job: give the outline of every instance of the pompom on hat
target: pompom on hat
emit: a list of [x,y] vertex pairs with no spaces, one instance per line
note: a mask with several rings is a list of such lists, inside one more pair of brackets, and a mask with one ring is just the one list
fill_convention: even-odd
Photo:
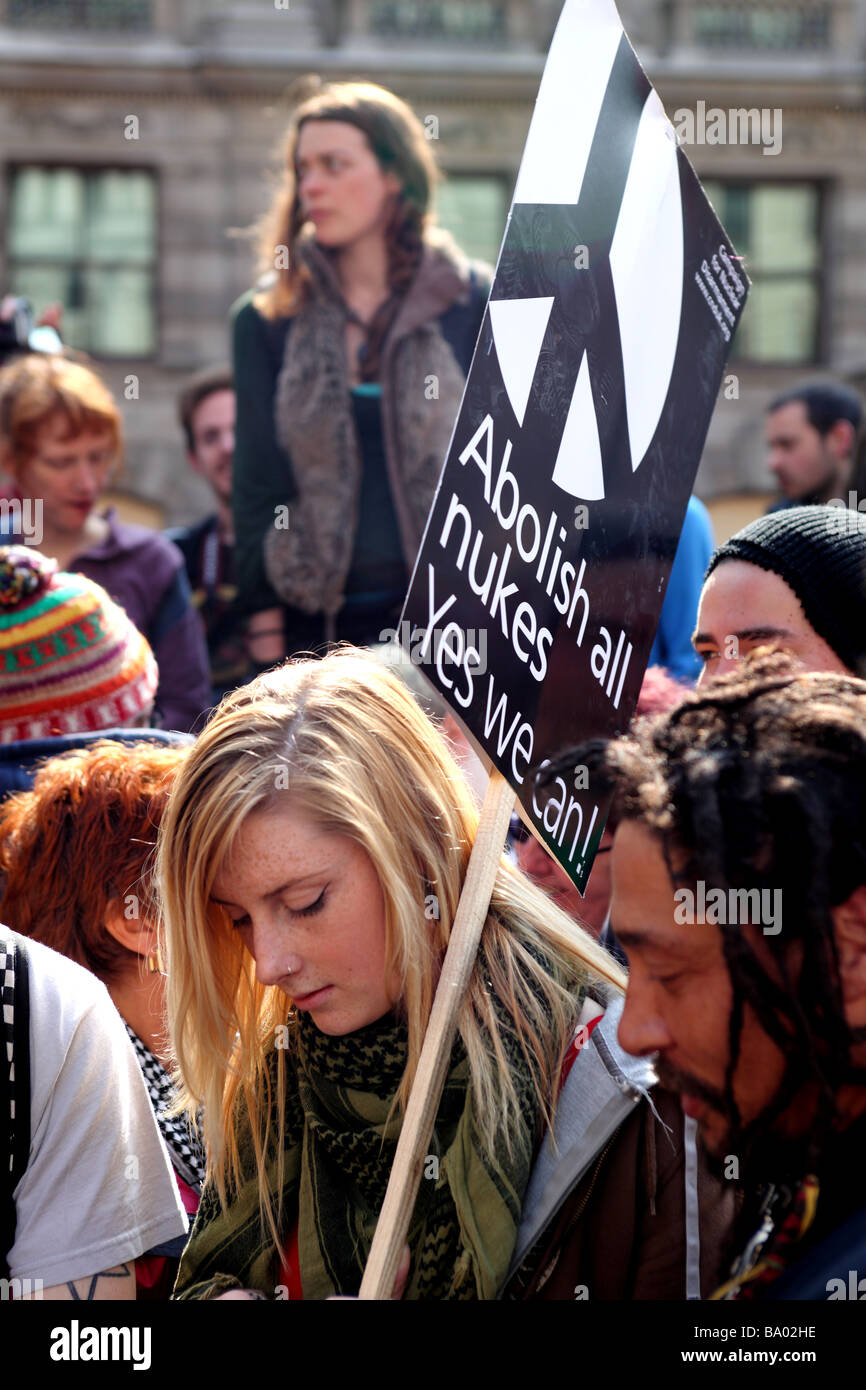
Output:
[[56,562],[25,546],[0,546],[0,743],[126,726],[152,706],[158,679],[157,666],[149,644],[123,611],[98,584],[79,574],[59,572]]

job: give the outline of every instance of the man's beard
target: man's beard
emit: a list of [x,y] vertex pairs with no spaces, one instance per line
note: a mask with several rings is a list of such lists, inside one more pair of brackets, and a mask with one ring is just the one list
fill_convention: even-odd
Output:
[[[704,1149],[710,1171],[718,1180],[737,1178],[750,1184],[801,1177],[808,1159],[811,1137],[810,1130],[797,1137],[779,1134],[776,1123],[779,1115],[799,1091],[802,1081],[788,1074],[782,1081],[776,1094],[756,1118],[744,1125],[730,1096],[723,1091],[685,1072],[680,1071],[658,1058],[655,1065],[660,1085],[681,1095],[685,1093],[707,1103],[725,1120],[727,1128],[711,1149],[704,1141]],[[731,1172],[730,1161],[733,1157],[738,1160],[735,1172]]]
[[736,1125],[737,1119],[724,1092],[686,1072],[680,1071],[659,1057],[654,1064],[654,1068],[663,1087],[680,1095],[686,1094],[710,1104],[716,1111],[720,1112],[731,1125]]

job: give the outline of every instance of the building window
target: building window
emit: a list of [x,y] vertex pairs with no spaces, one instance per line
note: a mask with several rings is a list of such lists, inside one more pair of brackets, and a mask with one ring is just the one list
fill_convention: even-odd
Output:
[[25,167],[12,170],[7,232],[9,290],[30,299],[37,313],[54,301],[63,304],[63,341],[104,358],[147,357],[157,349],[154,298],[157,226],[156,182],[152,173],[141,170],[115,169],[88,171],[71,167]]
[[742,260],[753,285],[732,348],[735,356],[756,362],[803,364],[819,361],[822,284],[821,233],[821,193],[816,185],[804,183],[750,185],[707,181],[702,185]]
[[152,28],[152,0],[6,0],[6,23],[24,28],[46,28],[68,30],[109,30],[140,31]]
[[382,37],[421,39],[426,38],[442,38],[484,42],[503,41],[507,35],[507,6],[504,0],[374,0],[370,16],[370,31]]
[[436,205],[438,220],[455,238],[462,250],[469,256],[495,264],[504,234],[508,207],[508,191],[505,180],[501,177],[454,174],[447,177],[437,190]]
[[695,6],[693,22],[695,39],[698,43],[710,48],[746,50],[753,49],[799,51],[828,50],[831,40],[831,4],[817,1],[794,4],[752,4],[750,0],[735,0],[724,4],[699,3]]

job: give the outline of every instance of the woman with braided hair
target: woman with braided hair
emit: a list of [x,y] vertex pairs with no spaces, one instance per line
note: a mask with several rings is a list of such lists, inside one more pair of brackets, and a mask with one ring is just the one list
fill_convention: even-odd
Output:
[[260,263],[265,278],[233,308],[237,420],[233,489],[240,603],[250,617],[249,648],[253,663],[263,667],[295,651],[313,649],[337,637],[368,645],[396,621],[444,458],[489,291],[489,271],[469,264],[447,234],[432,225],[431,201],[437,173],[423,126],[395,95],[370,83],[347,82],[323,86],[296,108],[288,131],[283,182],[260,230]]
[[[322,659],[293,661],[227,696],[185,760],[160,828],[158,867],[165,924],[169,1022],[188,1112],[204,1114],[209,1177],[175,1291],[180,1298],[269,1297],[313,1300],[358,1293],[478,824],[476,803],[444,740],[399,680],[368,655],[341,648]],[[412,1299],[535,1298],[545,1270],[545,1297],[572,1298],[579,1282],[593,1297],[683,1298],[687,1291],[683,1145],[659,1130],[646,1096],[652,1072],[619,1052],[614,1038],[625,974],[611,956],[502,856],[407,1238],[411,1257],[405,1296]],[[566,1234],[560,1280],[548,1278]],[[559,1146],[544,1140],[555,1110]]]

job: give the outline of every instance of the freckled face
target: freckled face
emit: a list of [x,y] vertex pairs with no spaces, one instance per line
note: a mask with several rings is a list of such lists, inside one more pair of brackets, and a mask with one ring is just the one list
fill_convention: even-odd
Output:
[[245,821],[232,852],[217,873],[212,898],[224,906],[256,962],[257,977],[265,985],[278,985],[324,1034],[338,1037],[358,1030],[386,1015],[400,999],[397,975],[387,976],[384,900],[376,871],[367,852],[350,838],[327,831],[289,802],[252,813]]

